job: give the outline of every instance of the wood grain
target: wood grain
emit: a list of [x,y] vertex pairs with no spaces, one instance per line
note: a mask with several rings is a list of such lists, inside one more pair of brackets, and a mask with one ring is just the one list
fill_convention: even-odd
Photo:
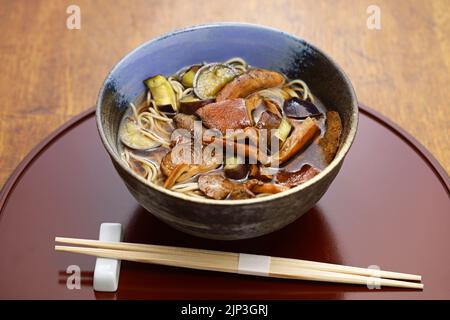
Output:
[[[422,1],[371,1],[283,0],[279,1],[245,0],[190,1],[186,0],[162,1],[37,1],[0,1],[0,96],[2,101],[0,111],[0,185],[2,185],[15,167],[32,147],[57,127],[73,116],[94,105],[99,88],[109,69],[124,55],[142,42],[173,29],[196,24],[223,21],[237,21],[263,24],[287,31],[314,43],[332,56],[347,72],[352,80],[360,100],[393,120],[413,135],[432,153],[450,173],[449,129],[450,125],[450,36],[450,0]],[[75,3],[81,7],[81,30],[67,30],[66,25],[66,7]],[[374,2],[381,8],[381,30],[370,30],[366,27],[367,7]]]

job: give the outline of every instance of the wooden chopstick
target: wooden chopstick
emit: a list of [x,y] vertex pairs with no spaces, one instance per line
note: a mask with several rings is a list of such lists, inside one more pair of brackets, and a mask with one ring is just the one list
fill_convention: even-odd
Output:
[[[71,238],[56,237],[55,242],[107,249],[112,249],[167,254],[172,253],[188,255],[197,254],[220,256],[225,255],[238,256],[238,253],[226,252],[210,250],[197,249],[177,247],[119,242],[108,242],[95,240]],[[305,260],[285,258],[275,257],[271,257],[272,263],[277,262],[281,265],[290,266],[294,268],[301,268],[318,270],[365,276],[370,277],[376,277],[400,280],[421,281],[421,276],[419,275],[380,270],[326,263]]]
[[[238,273],[237,266],[239,258],[227,255],[218,256],[213,259],[206,257],[201,258],[193,256],[187,257],[182,255],[170,254],[153,253],[138,251],[121,250],[65,246],[55,246],[55,250],[59,251],[83,254],[99,257],[140,262],[202,270],[226,272],[231,273]],[[419,283],[380,278],[369,277],[357,275],[302,268],[295,268],[276,263],[271,263],[269,277],[296,279],[315,281],[344,283],[366,285],[375,283],[381,286],[397,287],[415,289],[423,289],[423,284]]]
[[[67,238],[58,238],[54,241],[74,244],[78,244],[97,248],[64,246],[55,246],[55,251],[60,251],[84,254],[99,257],[157,264],[203,270],[238,273],[239,253],[161,246],[125,243],[105,242],[94,240]],[[374,278],[372,274],[368,276],[317,269],[315,264],[296,264],[297,260],[271,257],[269,277],[285,278],[318,281],[358,284],[366,285],[373,284],[384,286],[418,289],[423,289],[423,284],[419,283],[380,278]],[[377,277],[381,276],[378,272]]]

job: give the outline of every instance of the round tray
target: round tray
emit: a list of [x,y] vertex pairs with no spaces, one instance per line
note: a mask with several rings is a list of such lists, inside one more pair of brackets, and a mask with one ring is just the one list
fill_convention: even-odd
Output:
[[[449,177],[433,157],[410,136],[386,119],[365,107],[361,107],[360,124],[356,140],[340,173],[328,191],[315,207],[295,222],[279,231],[259,238],[232,242],[207,240],[193,237],[172,229],[141,208],[128,192],[113,167],[98,137],[92,108],[65,124],[35,148],[16,169],[0,193],[0,298],[61,299],[348,299],[450,299],[450,231]],[[234,251],[304,259],[366,267],[374,265],[387,270],[421,274],[426,288],[422,291],[387,288],[369,290],[363,286],[277,279],[218,273],[127,262],[122,262],[119,290],[115,293],[97,293],[93,291],[92,280],[95,257],[54,252],[54,236],[62,236],[94,239],[98,237],[99,225],[103,222],[120,222],[124,228],[124,241]],[[81,268],[81,289],[67,289],[67,267],[75,264]]]

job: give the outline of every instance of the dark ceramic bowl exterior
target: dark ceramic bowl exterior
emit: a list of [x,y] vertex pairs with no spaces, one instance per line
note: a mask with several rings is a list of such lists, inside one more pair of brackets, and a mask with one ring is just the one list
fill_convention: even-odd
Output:
[[[327,190],[339,171],[356,133],[358,118],[357,99],[351,84],[344,72],[332,60],[319,50],[306,42],[293,36],[271,28],[247,24],[226,23],[198,26],[169,33],[142,45],[126,56],[115,66],[107,77],[99,93],[96,113],[98,129],[103,143],[110,156],[115,167],[131,193],[142,206],[157,217],[175,228],[187,233],[206,238],[229,240],[250,238],[266,234],[279,229],[294,221],[314,206]],[[235,56],[241,57],[254,66],[280,71],[290,78],[300,78],[306,81],[314,94],[321,100],[328,109],[338,111],[343,121],[343,130],[340,147],[335,158],[329,166],[317,176],[303,184],[285,192],[261,198],[231,201],[227,200],[197,199],[165,189],[159,186],[146,184],[144,180],[132,172],[120,158],[117,145],[117,134],[120,120],[129,104],[142,96],[145,89],[142,80],[154,74],[171,74],[184,66],[206,61],[211,62],[222,61]]]

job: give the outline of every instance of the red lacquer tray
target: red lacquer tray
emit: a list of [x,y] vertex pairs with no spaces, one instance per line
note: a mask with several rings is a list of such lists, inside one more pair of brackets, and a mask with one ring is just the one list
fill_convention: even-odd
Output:
[[[315,208],[287,227],[270,235],[248,240],[231,242],[207,240],[187,235],[168,227],[141,208],[128,192],[115,171],[98,137],[92,109],[77,117],[59,129],[34,149],[17,168],[2,190],[0,196],[0,298],[59,299],[346,299],[450,299],[450,207],[448,175],[429,153],[410,136],[384,118],[365,107],[361,107],[360,124],[356,140],[339,175]],[[119,287],[117,293],[95,293],[91,287],[95,258],[86,256],[54,252],[54,236],[97,238],[101,222],[119,222],[123,224],[125,241],[234,251],[313,260],[359,266],[377,265],[384,269],[423,275],[425,289],[421,291],[386,288],[371,290],[361,286],[275,279],[192,270],[135,263],[123,262]],[[81,289],[68,290],[66,268],[70,265],[78,265],[82,271]]]

